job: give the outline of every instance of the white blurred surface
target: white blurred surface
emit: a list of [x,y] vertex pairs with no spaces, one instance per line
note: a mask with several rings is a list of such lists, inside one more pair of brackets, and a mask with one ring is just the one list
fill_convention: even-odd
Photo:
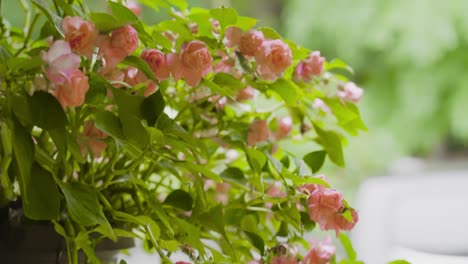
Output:
[[449,264],[468,263],[468,170],[428,172],[421,169],[414,169],[405,174],[400,172],[398,176],[375,177],[368,180],[362,184],[355,205],[359,213],[359,221],[352,233],[353,242],[358,255],[365,263],[374,264],[386,263],[396,259],[404,259],[414,264]]

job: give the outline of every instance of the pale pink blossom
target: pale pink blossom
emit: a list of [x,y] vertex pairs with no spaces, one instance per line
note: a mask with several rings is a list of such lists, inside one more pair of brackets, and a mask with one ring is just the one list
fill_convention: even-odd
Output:
[[247,140],[247,144],[250,146],[257,144],[255,143],[267,141],[270,137],[270,132],[268,128],[268,124],[266,120],[255,120],[255,121],[251,123],[248,129]]
[[247,86],[246,88],[239,90],[236,96],[236,100],[239,101],[243,101],[251,99],[254,97],[256,92],[254,88],[250,86]]
[[313,103],[312,106],[312,108],[319,110],[326,113],[331,113],[331,110],[325,102],[319,98],[315,98]]
[[98,32],[93,22],[89,21],[84,21],[81,17],[77,16],[72,17],[66,16],[62,21],[61,25],[65,35],[65,39],[70,45],[71,49],[78,53],[87,57],[91,57],[94,48],[96,44],[96,41],[98,36]]
[[296,67],[294,73],[294,78],[299,81],[303,81],[307,82],[310,81],[313,76],[319,76],[323,71],[323,65],[325,61],[325,58],[321,56],[320,52],[318,51],[313,51],[308,57],[308,58],[300,62]]
[[136,2],[132,0],[127,0],[126,3],[126,7],[133,12],[136,16],[140,16],[142,9],[140,5]]
[[218,20],[212,19],[210,21],[212,25],[212,27],[211,32],[215,35],[219,35],[220,31],[220,24]]
[[173,77],[176,81],[182,78],[191,86],[195,86],[199,84],[203,76],[209,73],[212,69],[213,58],[207,48],[205,43],[197,40],[193,40],[183,45],[182,49],[180,54],[168,54],[167,59],[168,65]]
[[342,100],[357,103],[359,102],[364,92],[364,90],[356,85],[354,82],[347,82],[342,89],[338,91],[338,95]]
[[287,116],[279,119],[278,120],[278,129],[275,135],[276,139],[279,140],[284,138],[290,133],[292,129],[293,121],[291,117]]
[[80,142],[81,151],[84,156],[88,147],[93,153],[95,157],[100,157],[107,146],[107,143],[103,141],[108,135],[104,132],[100,130],[95,127],[92,121],[85,121],[83,128],[82,137],[85,142]]
[[152,70],[158,80],[161,81],[168,79],[170,74],[169,67],[168,67],[166,58],[164,54],[160,50],[154,49],[146,49],[148,50],[144,50],[141,54],[141,58],[146,61]]
[[228,27],[225,32],[225,38],[224,42],[226,46],[227,47],[231,48],[239,45],[242,37],[243,35],[243,33],[241,29],[237,27],[231,26],[232,27]]
[[272,197],[276,197],[283,198],[287,196],[287,195],[282,189],[282,183],[278,181],[276,181],[271,185],[266,194],[267,194]]
[[84,103],[86,94],[89,88],[88,77],[79,70],[74,70],[66,72],[68,73],[64,76],[63,80],[60,84],[56,84],[54,95],[64,108],[68,106],[73,107],[82,105]]
[[246,56],[254,56],[261,46],[264,40],[265,40],[264,36],[262,32],[257,30],[251,30],[246,33],[242,35],[239,45],[239,49],[242,54]]
[[59,84],[66,82],[66,75],[73,71],[78,70],[81,61],[79,56],[73,53],[72,52],[69,43],[63,40],[58,40],[53,42],[51,46],[47,52],[41,52],[41,58],[46,62],[48,66],[46,70],[46,76],[52,83]]
[[147,76],[142,72],[138,69],[134,67],[128,67],[125,72],[125,74],[124,81],[131,86],[135,86],[142,83],[146,83],[146,89],[144,93],[145,97],[149,96],[157,90],[157,86],[155,82],[147,78]]
[[273,80],[282,75],[285,70],[291,65],[292,59],[292,52],[288,45],[281,40],[277,39],[273,40],[264,40],[259,50],[255,56],[257,64],[257,68],[256,70],[260,78],[267,80]]
[[309,251],[302,261],[302,264],[329,264],[333,256],[335,255],[336,249],[331,243],[331,239],[329,237],[325,237],[324,241],[318,242],[320,241],[312,241],[311,243],[311,247]]

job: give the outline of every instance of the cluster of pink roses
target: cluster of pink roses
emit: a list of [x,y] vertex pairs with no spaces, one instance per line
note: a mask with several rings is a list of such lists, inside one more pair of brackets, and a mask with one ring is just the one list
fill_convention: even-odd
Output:
[[282,75],[287,68],[292,64],[292,52],[288,45],[279,39],[265,39],[264,35],[261,31],[255,30],[251,30],[247,32],[243,32],[239,27],[230,27],[226,30],[225,37],[225,44],[227,47],[234,48],[247,58],[255,58],[256,64],[256,71],[259,77],[266,80],[273,80]]
[[[337,237],[341,230],[351,230],[358,220],[358,213],[352,208],[346,207],[343,202],[343,198],[342,194],[334,189],[327,188],[323,185],[311,184],[307,184],[300,187],[301,190],[309,195],[308,198],[309,215],[312,220],[319,224],[320,228],[323,230],[335,230]],[[348,221],[343,215],[345,210],[349,210],[352,217],[352,221]],[[324,175],[319,177],[324,179]]]

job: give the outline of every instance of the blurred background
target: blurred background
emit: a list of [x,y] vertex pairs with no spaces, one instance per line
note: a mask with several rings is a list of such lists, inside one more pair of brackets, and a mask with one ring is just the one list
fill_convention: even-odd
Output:
[[[435,180],[430,180],[432,185],[426,188],[423,176],[431,177],[450,184],[450,179],[457,178],[454,183],[468,187],[468,175],[464,169],[468,168],[468,18],[468,0],[428,1],[424,0],[267,0],[189,0],[191,6],[211,7],[232,6],[241,14],[259,19],[259,25],[276,28],[282,35],[297,42],[310,49],[319,51],[329,60],[338,57],[353,67],[356,74],[352,79],[365,90],[365,96],[360,105],[363,117],[370,131],[350,139],[345,149],[347,169],[339,169],[329,164],[323,170],[334,186],[344,192],[346,198],[360,210],[364,211],[360,218],[365,217],[368,207],[362,200],[372,200],[372,190],[385,191],[381,184],[398,183],[390,188],[398,189],[409,184],[402,179],[420,176],[408,193],[414,193],[417,188],[431,189],[440,196],[448,197],[444,192],[450,192],[450,188],[432,188],[441,184]],[[14,24],[21,26],[23,21],[20,12],[20,0],[3,1],[4,9],[13,11],[3,15]],[[166,16],[143,7],[142,19],[148,22],[157,22]],[[91,9],[105,9],[105,1],[89,1]],[[451,254],[468,256],[467,242],[460,238],[456,243],[464,243],[465,249]],[[468,260],[431,262],[426,259],[419,263],[468,263]],[[417,213],[435,209],[429,206],[411,210]],[[370,179],[372,184],[363,184],[369,191],[363,190],[362,182]],[[452,215],[457,219],[468,219],[466,215]],[[466,196],[456,198],[458,202],[468,200]],[[385,181],[389,177],[399,177],[394,181]],[[445,229],[440,234],[453,234]],[[426,245],[421,251],[430,251]],[[446,204],[454,204],[449,199]],[[399,193],[402,198],[406,193]],[[411,241],[407,236],[404,241]],[[430,218],[434,215],[424,215]]]

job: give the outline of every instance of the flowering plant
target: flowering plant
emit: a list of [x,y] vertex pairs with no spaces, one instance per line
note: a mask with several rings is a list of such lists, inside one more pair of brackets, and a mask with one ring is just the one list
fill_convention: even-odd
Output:
[[[70,263],[78,263],[78,251],[83,251],[91,263],[100,263],[94,252],[95,246],[104,238],[116,240],[120,237],[141,238],[149,250],[155,250],[166,264],[172,252],[183,249],[194,262],[279,263],[334,263],[335,249],[328,240],[308,245],[302,236],[317,225],[322,229],[339,232],[352,229],[358,219],[357,212],[343,198],[341,193],[331,188],[324,177],[317,174],[327,158],[339,166],[344,166],[342,146],[346,132],[352,135],[365,128],[356,105],[364,91],[345,77],[350,68],[340,60],[326,61],[317,50],[313,52],[281,37],[271,28],[253,28],[257,20],[239,15],[233,8],[204,9],[188,7],[184,1],[142,1],[155,10],[165,7],[171,18],[154,25],[144,24],[139,18],[140,6],[124,2],[108,2],[108,11],[90,12],[82,1],[64,0],[45,1],[33,0],[29,9],[24,33],[2,20],[0,48],[0,158],[1,168],[0,207],[6,207],[13,201],[20,201],[26,220],[48,221],[66,241]],[[316,141],[315,148],[303,157],[294,154],[294,149],[285,145]],[[348,263],[357,263],[351,249],[347,246],[350,251]],[[346,246],[350,244],[345,236],[340,236]],[[298,245],[303,245],[306,251],[299,250]]]

